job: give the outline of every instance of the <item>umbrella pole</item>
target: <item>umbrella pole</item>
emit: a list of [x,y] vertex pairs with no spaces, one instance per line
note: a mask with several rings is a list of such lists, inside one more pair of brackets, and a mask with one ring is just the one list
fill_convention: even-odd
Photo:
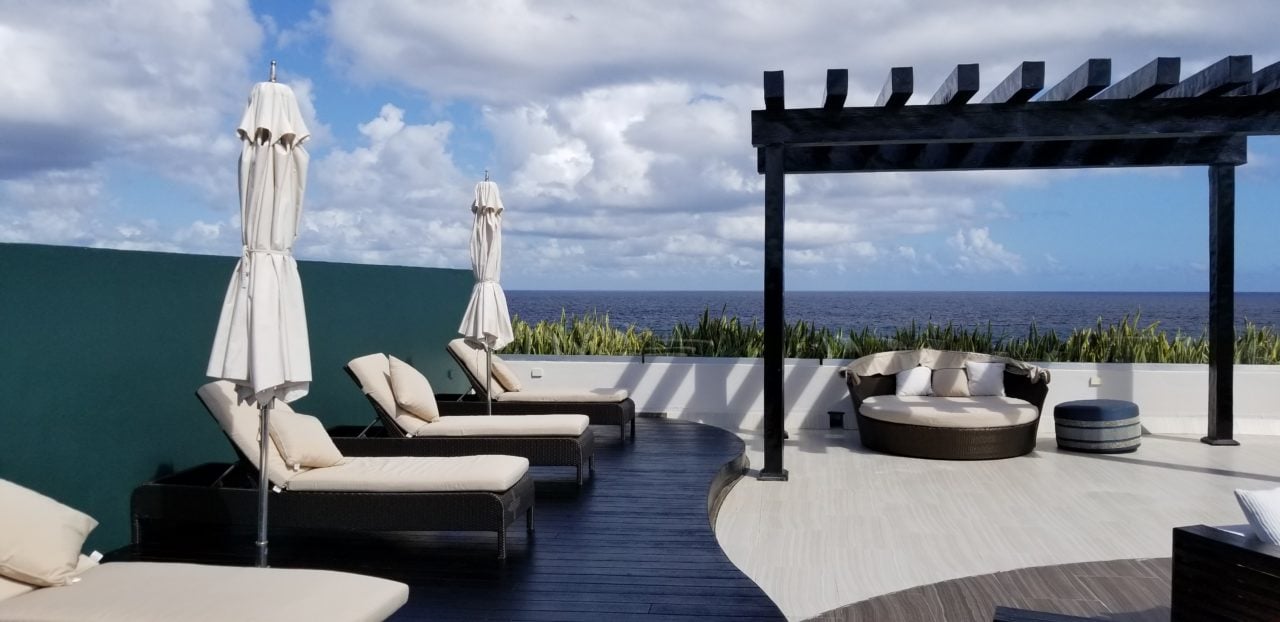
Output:
[[492,350],[490,345],[486,341],[486,365],[487,371],[486,386],[487,408],[487,413],[490,417],[492,414]]
[[266,404],[260,404],[260,429],[259,494],[256,547],[257,547],[256,567],[267,567],[268,551],[267,520],[269,484],[268,471],[268,443],[270,442],[268,424],[269,414],[275,398],[273,396]]

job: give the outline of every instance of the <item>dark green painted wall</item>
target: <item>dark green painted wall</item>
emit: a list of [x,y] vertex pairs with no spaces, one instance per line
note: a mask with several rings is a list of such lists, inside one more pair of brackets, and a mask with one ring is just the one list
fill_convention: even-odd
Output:
[[[235,262],[234,258],[0,243],[0,477],[31,487],[96,517],[101,523],[87,545],[105,551],[128,543],[129,494],[136,484],[201,462],[234,460],[232,449],[192,393],[202,383],[220,308]],[[473,283],[470,271],[300,262],[311,343],[313,382],[310,395],[293,404],[297,410],[318,416],[328,425],[369,423],[374,413],[342,368],[349,359],[378,350],[394,354],[422,369],[438,391],[463,390],[466,382],[446,377],[453,366],[443,347],[454,336]]]

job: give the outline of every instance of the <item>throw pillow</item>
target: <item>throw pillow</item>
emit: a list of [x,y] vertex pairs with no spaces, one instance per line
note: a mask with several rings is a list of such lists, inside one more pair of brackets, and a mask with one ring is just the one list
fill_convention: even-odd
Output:
[[965,369],[953,368],[934,370],[932,376],[932,395],[944,397],[970,397],[968,379]]
[[393,356],[388,356],[390,372],[390,384],[398,407],[410,414],[427,422],[433,422],[439,419],[440,415],[432,387],[424,375],[410,365]]
[[1004,396],[1004,378],[1005,364],[997,362],[980,362],[966,361],[965,370],[968,380],[968,390],[970,396]]
[[285,463],[296,471],[302,468],[323,468],[337,465],[343,458],[322,424],[317,418],[307,415],[273,410],[268,423],[270,435]]
[[926,396],[931,395],[931,385],[932,371],[926,367],[917,367],[899,372],[896,376],[896,385],[895,396]]
[[1235,490],[1236,497],[1255,536],[1264,542],[1275,545],[1280,545],[1280,488],[1265,490]]
[[99,524],[94,518],[36,492],[0,478],[0,547],[0,575],[23,583],[40,586],[68,585],[74,577],[81,550],[88,535]]
[[515,371],[506,364],[506,362],[494,355],[492,361],[492,366],[493,380],[499,384],[508,391],[520,391],[522,386]]

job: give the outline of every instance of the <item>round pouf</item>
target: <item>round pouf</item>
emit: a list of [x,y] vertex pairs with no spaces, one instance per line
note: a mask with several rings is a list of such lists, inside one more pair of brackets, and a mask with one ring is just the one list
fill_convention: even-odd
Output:
[[1057,446],[1062,449],[1091,453],[1122,453],[1135,451],[1140,446],[1141,430],[1138,405],[1128,401],[1109,399],[1093,399],[1063,402],[1054,407]]

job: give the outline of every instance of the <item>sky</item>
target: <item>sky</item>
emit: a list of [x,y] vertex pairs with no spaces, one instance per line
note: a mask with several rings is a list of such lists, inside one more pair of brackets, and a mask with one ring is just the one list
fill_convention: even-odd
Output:
[[[295,89],[311,133],[309,180],[296,254],[300,259],[469,269],[470,200],[485,171],[500,185],[505,204],[503,284],[509,289],[762,290],[763,188],[750,138],[750,111],[762,107],[762,71],[785,70],[789,106],[817,106],[828,68],[850,69],[849,106],[872,105],[892,66],[915,67],[916,103],[924,103],[957,63],[980,63],[983,96],[1023,60],[1046,61],[1046,83],[1052,85],[1089,58],[1111,58],[1116,80],[1159,56],[1180,56],[1184,78],[1226,55],[1253,54],[1255,70],[1280,60],[1280,4],[1266,0],[1164,0],[1037,2],[1022,0],[848,0],[490,1],[340,0],[321,1],[153,0],[114,1],[0,0],[0,241],[221,255],[239,255],[236,126],[251,88],[277,59],[279,80]],[[1208,291],[1207,175],[1203,166],[1185,168],[789,176],[787,184],[786,288],[800,290]],[[1279,292],[1280,137],[1254,137],[1237,176],[1237,290]]]

